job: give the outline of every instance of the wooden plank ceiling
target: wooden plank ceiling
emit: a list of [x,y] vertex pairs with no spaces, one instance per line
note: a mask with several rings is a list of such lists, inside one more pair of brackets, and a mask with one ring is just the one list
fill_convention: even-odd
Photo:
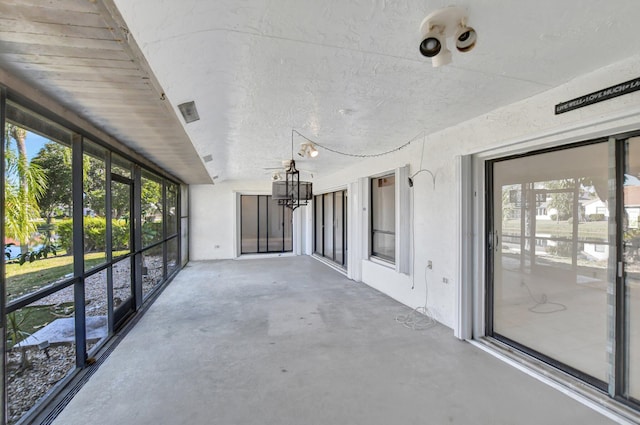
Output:
[[0,0],[0,68],[43,93],[130,148],[189,184],[210,183],[211,179],[203,163],[185,132],[181,122],[157,82],[143,56],[126,28],[122,19],[110,0]]

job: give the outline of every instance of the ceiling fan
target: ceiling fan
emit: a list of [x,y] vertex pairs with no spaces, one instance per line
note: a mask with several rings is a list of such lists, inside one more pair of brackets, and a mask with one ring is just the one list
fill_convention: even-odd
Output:
[[271,173],[272,177],[272,181],[278,181],[284,179],[283,175],[294,170],[296,170],[302,173],[309,175],[312,180],[314,176],[312,172],[307,170],[297,168],[294,159],[282,160],[282,165],[278,167],[264,167],[263,169],[267,173]]

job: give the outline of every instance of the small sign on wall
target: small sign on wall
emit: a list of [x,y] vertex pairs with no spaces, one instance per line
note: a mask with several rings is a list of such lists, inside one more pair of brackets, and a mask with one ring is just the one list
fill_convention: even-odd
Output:
[[559,114],[580,108],[630,93],[640,90],[640,77],[632,80],[609,87],[580,97],[564,102],[560,103],[555,106],[555,115]]

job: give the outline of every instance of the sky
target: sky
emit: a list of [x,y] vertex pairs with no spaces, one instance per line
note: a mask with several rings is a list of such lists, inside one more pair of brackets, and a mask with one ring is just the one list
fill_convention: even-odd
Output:
[[27,156],[29,162],[35,157],[42,148],[49,140],[37,134],[30,132],[28,132],[26,140]]
[[[35,157],[48,141],[50,140],[35,133],[27,132],[26,142],[27,158],[29,162]],[[15,140],[11,139],[11,148],[16,150]]]
[[[26,138],[26,142],[27,158],[29,162],[35,157],[48,141],[50,140],[35,133],[28,131]],[[11,139],[10,143],[12,149],[16,149],[15,140]]]

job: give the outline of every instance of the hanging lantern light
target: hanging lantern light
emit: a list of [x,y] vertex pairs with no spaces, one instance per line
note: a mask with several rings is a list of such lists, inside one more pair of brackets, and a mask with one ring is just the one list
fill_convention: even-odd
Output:
[[300,181],[299,176],[299,172],[295,166],[295,161],[292,159],[285,171],[285,181],[272,181],[272,199],[277,201],[279,205],[283,205],[293,210],[301,206],[308,205],[308,201],[312,199],[312,182]]

